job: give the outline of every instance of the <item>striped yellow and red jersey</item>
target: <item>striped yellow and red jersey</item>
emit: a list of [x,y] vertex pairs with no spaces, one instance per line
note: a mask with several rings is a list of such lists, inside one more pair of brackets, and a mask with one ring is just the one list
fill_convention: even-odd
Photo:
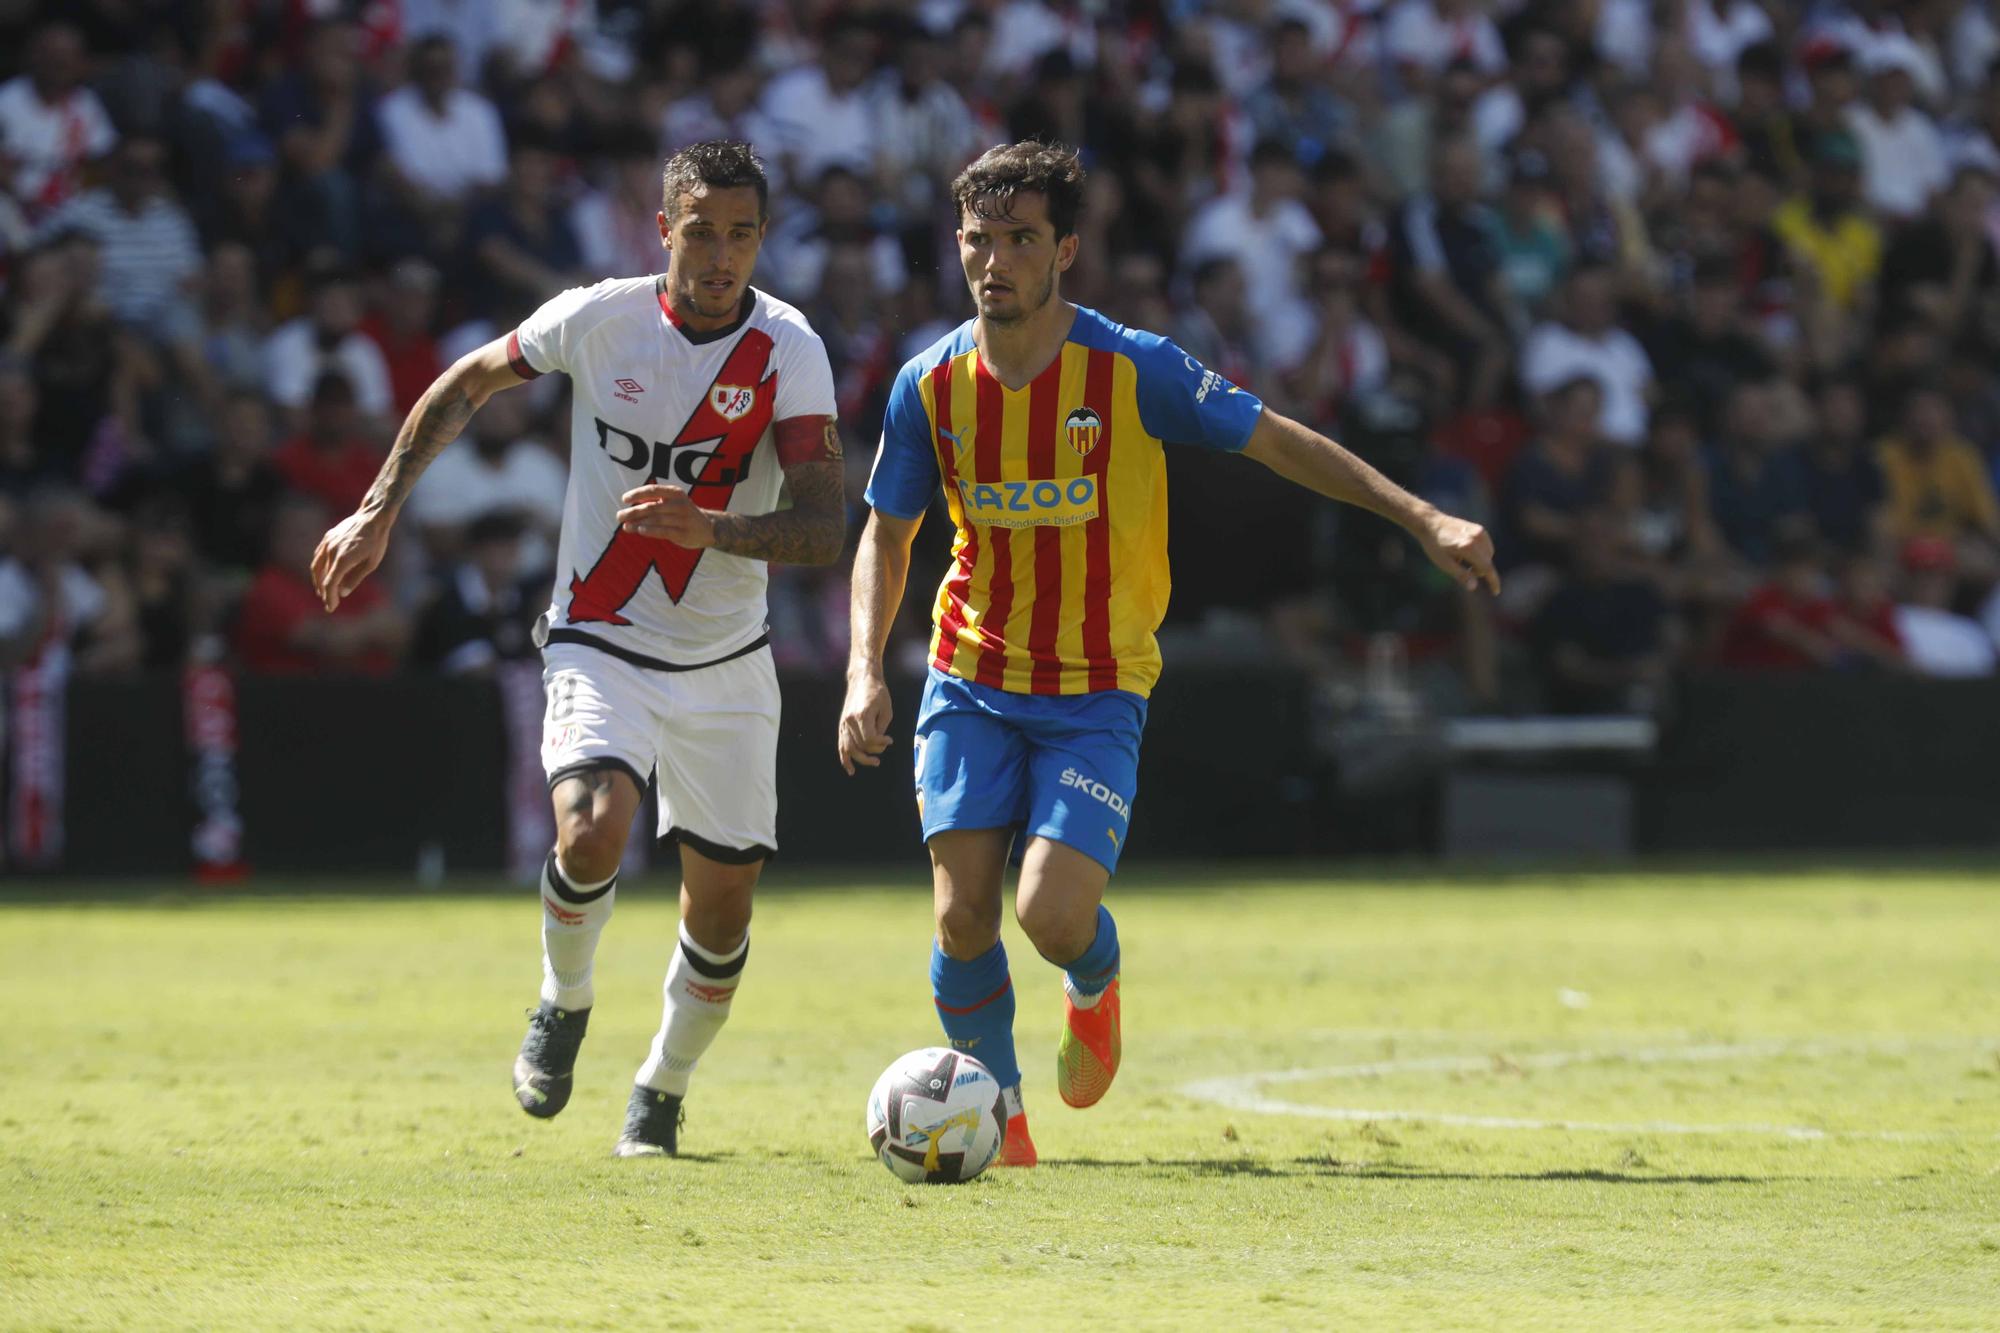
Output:
[[1263,405],[1159,336],[1125,327],[1080,306],[1066,342],[1052,363],[1023,389],[1008,389],[986,369],[974,344],[970,320],[903,367],[892,391],[866,500],[883,513],[907,519],[923,515],[940,485],[956,531],[952,562],[935,601],[931,661],[937,670],[1004,690],[1023,694],[1076,694],[1117,689],[1147,696],[1161,671],[1156,637],[1170,594],[1164,440],[1234,451],[1245,446]]

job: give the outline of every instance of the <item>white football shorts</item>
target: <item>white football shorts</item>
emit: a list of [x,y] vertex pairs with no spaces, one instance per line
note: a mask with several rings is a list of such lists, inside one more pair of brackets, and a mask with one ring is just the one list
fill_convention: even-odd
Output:
[[776,760],[781,696],[769,647],[711,665],[676,672],[645,668],[584,644],[552,643],[543,649],[546,706],[541,754],[550,787],[577,773],[605,767],[624,770],[643,791],[649,773],[658,783],[658,832],[662,841],[680,841],[715,860],[746,864],[776,851]]

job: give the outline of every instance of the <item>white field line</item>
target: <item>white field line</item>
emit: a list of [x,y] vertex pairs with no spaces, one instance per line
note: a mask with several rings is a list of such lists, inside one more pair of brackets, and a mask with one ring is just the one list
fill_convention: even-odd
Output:
[[1845,1054],[1898,1053],[1970,1043],[1883,1039],[1819,1041],[1784,1040],[1592,1051],[1556,1051],[1510,1056],[1445,1056],[1390,1059],[1330,1067],[1255,1072],[1193,1081],[1181,1087],[1183,1095],[1236,1110],[1344,1121],[1424,1122],[1456,1127],[1640,1134],[1722,1135],[1729,1134],[1771,1135],[1803,1140],[1860,1139],[1896,1142],[1921,1142],[1985,1136],[1901,1130],[1828,1130],[1809,1126],[1760,1123],[1604,1122],[1480,1115],[1416,1109],[1340,1107],[1294,1102],[1266,1095],[1261,1089],[1274,1084],[1369,1078],[1402,1073],[1473,1073],[1494,1071],[1497,1057],[1517,1069],[1553,1069],[1582,1064],[1661,1064],[1773,1059],[1785,1057],[1816,1059]]

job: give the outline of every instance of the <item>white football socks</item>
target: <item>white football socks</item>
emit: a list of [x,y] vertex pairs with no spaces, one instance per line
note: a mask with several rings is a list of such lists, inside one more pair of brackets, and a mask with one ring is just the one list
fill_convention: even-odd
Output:
[[596,883],[578,883],[561,871],[553,851],[545,864],[541,885],[543,960],[542,1000],[564,1010],[588,1009],[594,1001],[593,971],[594,957],[603,928],[613,913],[617,874]]
[[1078,989],[1066,973],[1063,978],[1063,987],[1067,998],[1071,1005],[1079,1010],[1087,1010],[1095,1008],[1109,987],[1087,995]]
[[725,1024],[747,955],[748,939],[728,954],[718,954],[694,942],[683,923],[665,982],[663,1023],[635,1080],[639,1085],[676,1096],[685,1095],[693,1068]]

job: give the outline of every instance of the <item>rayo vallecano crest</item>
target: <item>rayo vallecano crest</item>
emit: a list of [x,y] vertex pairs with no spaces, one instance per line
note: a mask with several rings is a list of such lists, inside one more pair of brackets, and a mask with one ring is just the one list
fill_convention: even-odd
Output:
[[1081,456],[1089,454],[1096,446],[1100,438],[1102,427],[1101,417],[1090,407],[1078,407],[1070,412],[1065,421],[1065,430],[1067,442],[1074,452]]
[[754,386],[727,385],[719,384],[712,387],[709,394],[709,402],[714,411],[726,420],[733,422],[748,414],[755,404],[756,390]]

